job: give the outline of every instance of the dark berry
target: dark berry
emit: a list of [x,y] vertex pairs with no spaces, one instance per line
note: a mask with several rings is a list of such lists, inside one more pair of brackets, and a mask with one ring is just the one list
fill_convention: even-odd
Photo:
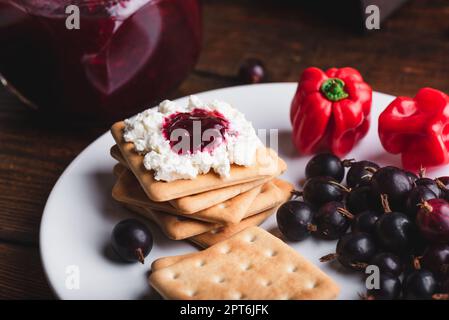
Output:
[[391,209],[399,211],[404,208],[406,199],[408,194],[411,190],[413,185],[408,177],[403,170],[391,166],[378,169],[373,175],[371,182],[373,196],[378,199],[383,194],[387,194]]
[[376,229],[375,231],[377,240],[382,247],[388,251],[399,254],[409,252],[413,247],[413,241],[416,234],[415,223],[406,215],[399,212],[392,212],[388,205],[387,197],[384,198],[385,213],[380,217],[376,223]]
[[367,210],[374,209],[381,209],[380,202],[376,202],[374,198],[373,200],[371,189],[369,186],[360,186],[352,189],[348,194],[346,198],[346,205],[349,211],[355,215]]
[[374,256],[369,263],[370,265],[374,265],[378,267],[381,273],[387,273],[391,274],[396,277],[400,276],[403,270],[401,259],[397,256],[393,254],[382,252],[384,253],[379,253]]
[[418,186],[412,189],[412,190],[407,197],[406,204],[406,212],[409,217],[413,219],[415,219],[417,213],[419,209],[419,205],[424,201],[437,198],[437,195],[430,189],[425,186]]
[[313,205],[318,208],[327,203],[332,201],[336,201],[338,202],[342,201],[349,190],[330,177],[314,177],[307,180],[304,185],[302,194],[305,201]]
[[370,300],[395,300],[399,298],[402,290],[401,283],[398,277],[393,275],[389,273],[381,273],[379,277],[379,287],[377,288],[367,290],[367,294],[364,298]]
[[416,221],[421,234],[426,239],[431,242],[445,243],[449,242],[449,203],[442,199],[432,199],[423,202],[417,214]]
[[425,187],[432,191],[436,196],[438,198],[440,197],[441,193],[441,191],[436,181],[432,179],[423,177],[421,177],[415,181],[415,185]]
[[340,159],[336,156],[330,153],[322,153],[314,156],[308,163],[305,170],[306,178],[308,179],[313,177],[326,176],[333,178],[335,181],[340,182],[343,180],[345,169]]
[[382,214],[377,211],[369,210],[363,212],[356,215],[352,221],[351,230],[353,232],[363,232],[371,234],[375,234],[374,233],[376,227],[376,223],[379,218]]
[[421,260],[422,267],[432,272],[437,278],[442,279],[449,277],[449,244],[435,244],[426,249]]
[[146,225],[139,221],[134,219],[128,219],[120,222],[113,228],[111,239],[112,247],[116,254],[125,261],[130,262],[134,262],[138,261],[144,264],[144,258],[148,255],[152,248],[153,244],[153,237]]
[[336,253],[325,256],[320,259],[321,262],[324,262],[336,259],[345,267],[356,270],[362,270],[375,254],[376,252],[375,240],[369,234],[363,233],[349,233],[340,238],[337,244]]
[[254,58],[249,58],[244,61],[239,70],[239,78],[242,83],[250,84],[254,84],[259,83],[264,81],[266,76],[265,67],[261,60]]
[[310,205],[306,203],[299,201],[288,201],[279,207],[276,216],[278,226],[281,232],[288,240],[293,241],[300,241],[308,237],[312,231],[314,231],[316,228],[312,223],[314,216],[314,212]]
[[350,221],[353,216],[344,208],[344,204],[340,202],[329,202],[321,207],[317,212],[315,218],[315,223],[317,227],[317,234],[322,238],[330,240],[334,240],[339,238],[346,233],[350,225]]
[[360,161],[358,162],[353,162],[349,164],[350,168],[348,171],[346,178],[347,185],[352,188],[359,186],[368,185],[370,184],[370,181],[374,171],[379,169],[379,165],[373,162],[369,161]]
[[431,272],[426,270],[420,269],[421,270],[416,270],[407,275],[404,281],[403,286],[403,294],[404,298],[410,300],[414,300],[431,299],[433,294],[435,294],[437,289],[437,282]]

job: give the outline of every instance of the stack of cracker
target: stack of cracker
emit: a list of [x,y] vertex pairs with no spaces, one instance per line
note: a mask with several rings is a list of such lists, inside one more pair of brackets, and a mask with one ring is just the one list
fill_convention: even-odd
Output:
[[116,143],[111,149],[111,156],[119,162],[113,170],[117,180],[112,192],[113,198],[131,210],[155,222],[169,239],[180,240],[185,239],[205,248],[226,239],[248,227],[259,225],[275,212],[277,207],[289,199],[293,186],[289,183],[278,178],[286,169],[286,164],[273,150],[265,148],[258,149],[256,157],[256,164],[248,167],[232,165],[230,177],[223,178],[212,172],[201,175],[192,180],[177,180],[169,182],[155,180],[153,172],[143,168],[143,156],[135,151],[132,143],[125,142],[123,136],[124,122],[118,122],[112,127],[111,131]]

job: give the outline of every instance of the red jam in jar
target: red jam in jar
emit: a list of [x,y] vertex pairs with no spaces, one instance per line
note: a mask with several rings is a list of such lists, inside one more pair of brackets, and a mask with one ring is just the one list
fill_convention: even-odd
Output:
[[199,151],[206,151],[211,152],[219,145],[225,141],[225,133],[229,127],[229,122],[222,114],[217,111],[209,111],[197,108],[189,112],[182,112],[174,114],[166,118],[162,129],[164,137],[169,140],[172,150],[180,154],[192,154]]
[[[159,102],[184,79],[196,62],[199,55],[201,42],[201,17],[199,0],[7,0],[0,0],[0,73],[5,83],[27,103],[51,114],[70,114],[107,119],[118,119],[134,114]],[[65,12],[68,5],[76,5],[80,11],[79,29],[67,29],[66,21],[70,14]]]

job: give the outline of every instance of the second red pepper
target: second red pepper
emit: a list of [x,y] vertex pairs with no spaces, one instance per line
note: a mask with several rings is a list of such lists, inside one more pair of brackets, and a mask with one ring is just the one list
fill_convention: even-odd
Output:
[[372,90],[368,84],[364,82],[362,77],[358,71],[352,68],[330,69],[325,72],[315,67],[311,67],[305,70],[301,76],[295,96],[292,103],[290,116],[293,127],[293,141],[299,152],[309,154],[326,149],[339,156],[343,156],[353,149],[356,143],[367,134],[370,124],[370,115],[372,99]]

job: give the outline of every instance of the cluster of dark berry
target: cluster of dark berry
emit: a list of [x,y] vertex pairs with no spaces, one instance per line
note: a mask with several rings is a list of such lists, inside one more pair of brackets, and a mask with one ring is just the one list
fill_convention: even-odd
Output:
[[[322,262],[336,259],[344,266],[354,270],[363,271],[369,265],[376,265],[380,271],[380,288],[367,291],[365,297],[372,299],[412,299],[449,298],[449,177],[442,177],[435,179],[426,178],[423,171],[417,175],[392,166],[382,167],[370,161],[341,160],[330,153],[315,155],[306,166],[306,180],[301,191],[294,191],[298,198],[283,204],[277,212],[277,222],[280,230],[289,241],[300,241],[312,234],[323,239],[338,240],[335,253],[322,257]],[[342,185],[347,167],[346,185]]]

